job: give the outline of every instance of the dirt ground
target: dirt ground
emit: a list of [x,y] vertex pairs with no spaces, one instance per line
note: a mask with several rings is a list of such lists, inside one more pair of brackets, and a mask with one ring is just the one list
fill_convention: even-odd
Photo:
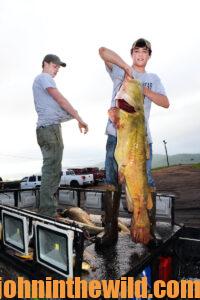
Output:
[[191,165],[182,165],[178,166],[173,166],[159,170],[153,171],[153,176],[155,180],[157,188],[157,192],[160,192],[168,194],[173,194],[176,196],[175,203],[175,222],[179,223],[183,223],[188,226],[196,227],[200,227],[200,167],[196,167]]

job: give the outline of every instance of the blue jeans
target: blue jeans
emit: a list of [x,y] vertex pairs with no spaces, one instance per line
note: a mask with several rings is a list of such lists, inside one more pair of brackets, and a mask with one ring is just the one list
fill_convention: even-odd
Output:
[[114,156],[114,154],[117,142],[117,138],[116,137],[112,135],[108,135],[106,146],[106,157],[105,164],[106,178],[106,182],[107,184],[111,184],[116,186],[118,183],[118,166]]
[[[115,159],[114,154],[117,142],[117,138],[115,136],[109,135],[108,135],[106,147],[106,157],[105,164],[106,178],[106,182],[107,184],[111,184],[116,186],[118,183],[118,168],[117,163]],[[152,162],[152,144],[149,144],[150,150],[150,157],[146,162],[146,167],[147,175],[148,185],[152,187],[155,187],[155,183],[153,179],[151,170]]]
[[148,185],[151,187],[155,187],[155,184],[154,179],[153,179],[151,170],[152,166],[152,160],[153,154],[152,147],[152,143],[149,144],[150,157],[147,161],[146,159],[146,167],[147,177]]

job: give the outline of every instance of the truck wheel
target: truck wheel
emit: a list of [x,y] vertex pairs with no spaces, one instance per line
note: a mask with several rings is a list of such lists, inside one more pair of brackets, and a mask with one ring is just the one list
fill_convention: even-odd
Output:
[[79,187],[79,185],[78,181],[74,180],[73,179],[70,183],[70,186],[73,187]]

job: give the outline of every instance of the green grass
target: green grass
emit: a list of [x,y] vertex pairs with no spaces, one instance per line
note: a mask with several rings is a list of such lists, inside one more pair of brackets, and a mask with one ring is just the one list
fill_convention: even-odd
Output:
[[193,164],[192,167],[195,168],[200,168],[200,163],[195,163],[197,164]]
[[[200,163],[196,163],[192,164],[178,164],[170,165],[169,167],[175,166],[184,166],[182,165],[187,166],[193,166],[191,167],[199,169],[200,167]],[[168,168],[168,167],[169,166],[163,166],[161,167],[153,168],[152,171],[155,171]]]

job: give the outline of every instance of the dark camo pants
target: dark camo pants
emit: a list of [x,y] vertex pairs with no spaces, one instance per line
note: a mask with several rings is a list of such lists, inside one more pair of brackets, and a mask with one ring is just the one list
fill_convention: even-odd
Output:
[[61,129],[61,125],[55,124],[57,125],[51,125],[44,127],[37,128],[36,132],[37,136],[37,140],[42,152],[43,159],[42,174],[41,186],[40,191],[40,199],[39,212],[50,216],[54,215],[56,211],[56,200],[54,195],[57,190],[59,186],[61,174],[61,166],[63,151],[63,143]]

